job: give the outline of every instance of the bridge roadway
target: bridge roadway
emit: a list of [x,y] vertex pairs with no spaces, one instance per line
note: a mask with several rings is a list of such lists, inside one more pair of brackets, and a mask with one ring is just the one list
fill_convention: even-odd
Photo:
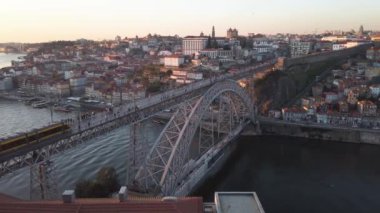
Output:
[[215,83],[221,81],[228,79],[232,79],[237,80],[254,74],[258,72],[262,72],[272,68],[275,64],[277,60],[272,60],[261,64],[253,65],[241,68],[237,71],[233,73],[228,73],[215,77],[203,80],[177,88],[123,105],[115,107],[110,112],[98,113],[83,119],[79,116],[67,120],[61,121],[71,126],[71,133],[54,137],[47,140],[32,144],[28,144],[18,149],[7,152],[1,154],[0,159],[0,177],[6,174],[14,171],[18,169],[43,160],[48,156],[58,153],[84,141],[113,130],[118,127],[126,125],[133,124],[151,117],[157,113],[174,107],[184,101],[201,96],[204,91]]

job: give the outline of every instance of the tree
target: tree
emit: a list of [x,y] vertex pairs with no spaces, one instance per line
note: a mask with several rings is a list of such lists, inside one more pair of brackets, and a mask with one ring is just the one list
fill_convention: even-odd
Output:
[[158,82],[154,82],[148,85],[147,90],[147,92],[152,93],[159,92],[161,88],[161,83],[157,81]]
[[112,193],[114,191],[118,190],[119,186],[120,187],[117,179],[117,175],[116,170],[112,167],[104,167],[100,169],[97,174],[96,182],[105,187],[105,189],[108,193]]
[[92,181],[88,180],[81,180],[76,183],[75,190],[76,197],[82,198],[83,197],[87,197],[92,193],[90,193],[92,185]]
[[209,49],[210,49],[212,44],[211,37],[209,36],[207,41],[206,48]]
[[226,44],[223,48],[223,50],[231,50],[231,47],[227,45]]
[[215,38],[212,40],[212,48],[218,48],[218,44]]
[[169,76],[171,76],[173,73],[174,72],[170,69],[166,71],[166,74]]
[[242,48],[246,48],[247,44],[247,39],[243,37],[238,40],[240,40],[240,44]]
[[112,167],[105,167],[103,168],[102,168],[98,171],[96,179],[92,181],[90,180],[81,180],[77,182],[75,189],[75,193],[77,197],[82,198],[86,197],[89,198],[98,198],[107,197],[114,192],[118,190],[120,186],[118,182],[118,179],[116,170]]
[[94,181],[91,184],[88,196],[86,197],[93,198],[99,198],[108,197],[111,192],[107,188],[106,186],[98,182]]

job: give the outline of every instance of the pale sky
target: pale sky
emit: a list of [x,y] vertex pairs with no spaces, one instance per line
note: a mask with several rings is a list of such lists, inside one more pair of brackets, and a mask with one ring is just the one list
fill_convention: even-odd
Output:
[[240,35],[246,35],[250,32],[257,33],[319,33],[328,30],[357,30],[362,23],[365,29],[380,30],[380,0],[229,0],[103,0],[1,0],[0,7],[0,42],[37,42],[59,40],[72,40],[82,38],[99,40],[104,39],[112,39],[117,35],[131,37],[136,35],[144,36],[151,32],[163,35],[198,35],[202,31],[206,34],[210,34],[212,26],[216,26],[216,36],[224,36],[229,27],[238,29]]

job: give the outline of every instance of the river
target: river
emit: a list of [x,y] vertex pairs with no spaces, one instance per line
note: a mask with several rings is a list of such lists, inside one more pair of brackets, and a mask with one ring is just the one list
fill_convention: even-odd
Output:
[[4,67],[11,66],[11,61],[13,60],[17,61],[21,59],[18,58],[21,57],[25,56],[25,54],[20,54],[12,53],[6,54],[8,53],[0,53],[0,69]]
[[242,137],[238,139],[237,149],[217,175],[206,182],[193,195],[203,196],[206,201],[212,201],[215,191],[256,191],[266,213],[278,213],[282,212],[303,213],[321,212],[328,213],[344,212],[348,213],[369,212],[380,212],[380,146],[372,145],[355,144],[313,140],[298,138],[292,138],[276,136],[263,136],[259,137]]
[[46,108],[40,109],[36,109],[30,106],[26,106],[21,102],[9,101],[0,99],[0,113],[1,117],[0,122],[0,139],[9,136],[14,135],[18,132],[24,132],[32,129],[41,127],[49,124],[52,122],[60,121],[62,119],[68,118],[72,116],[70,113],[59,113],[53,112],[53,116],[51,116],[50,109]]

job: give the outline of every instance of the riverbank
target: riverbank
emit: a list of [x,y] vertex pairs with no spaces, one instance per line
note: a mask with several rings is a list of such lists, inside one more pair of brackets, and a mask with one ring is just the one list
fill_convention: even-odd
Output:
[[258,128],[253,126],[254,125],[249,125],[242,134],[246,136],[262,135],[279,136],[283,136],[301,138],[323,140],[328,141],[332,141],[354,143],[359,143],[380,145],[380,130],[376,130],[360,128],[347,128],[335,126],[328,126],[296,123],[282,122],[260,121],[259,130],[258,134]]

